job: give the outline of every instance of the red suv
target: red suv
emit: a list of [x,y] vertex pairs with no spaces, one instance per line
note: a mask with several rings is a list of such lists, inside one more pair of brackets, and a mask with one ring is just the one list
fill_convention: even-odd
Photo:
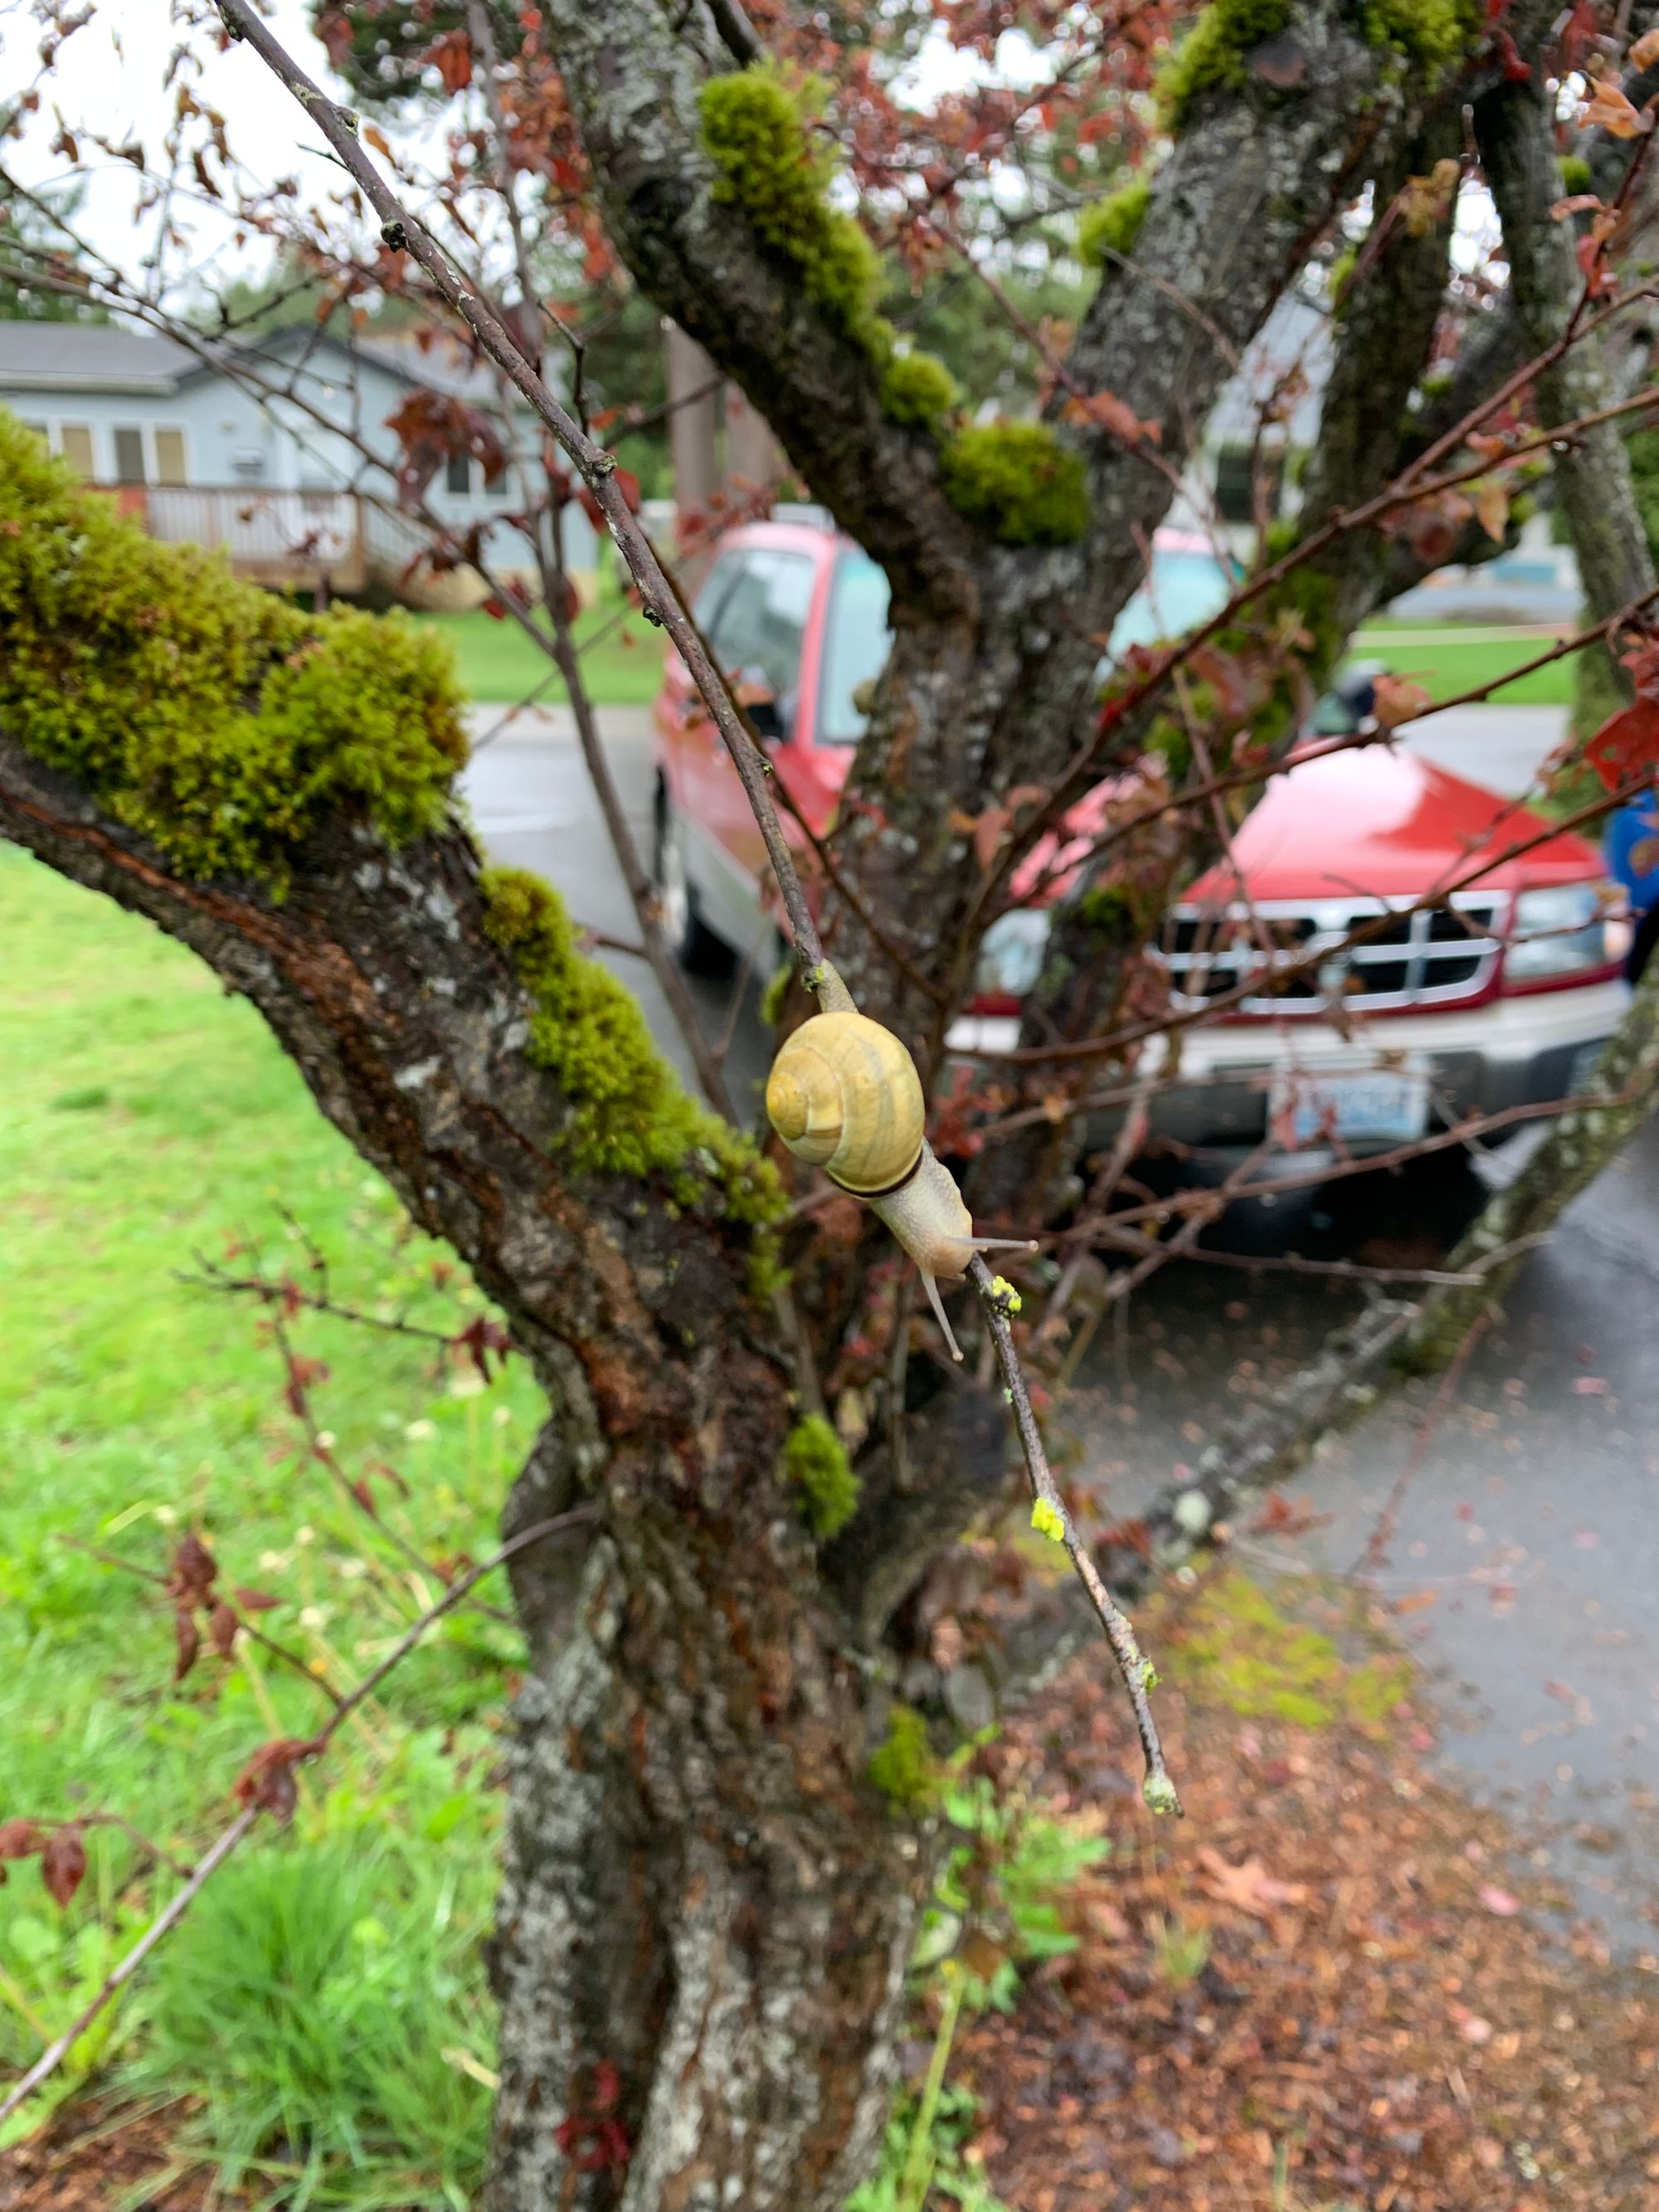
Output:
[[[1559,832],[1512,859],[1501,856],[1548,826],[1523,809],[1393,745],[1318,755],[1317,740],[1351,730],[1369,706],[1364,672],[1358,672],[1315,717],[1310,756],[1273,780],[1233,840],[1237,870],[1211,870],[1170,913],[1155,947],[1179,1010],[1259,983],[1222,1016],[1146,1048],[1182,1079],[1159,1097],[1153,1127],[1194,1144],[1258,1143],[1270,1128],[1287,1148],[1337,1144],[1361,1152],[1411,1139],[1431,1122],[1570,1096],[1628,1003],[1620,964],[1628,932],[1595,849]],[[702,590],[696,613],[723,667],[743,684],[778,776],[817,832],[829,828],[865,719],[860,702],[888,653],[886,577],[862,550],[809,509],[730,532]],[[670,652],[656,707],[657,875],[667,928],[683,961],[694,967],[735,951],[769,973],[780,941],[763,891],[764,849],[733,768],[678,654]],[[1041,969],[1048,918],[1036,904],[1006,914],[985,939],[975,997],[950,1034],[955,1051],[1000,1050],[1017,1040],[1019,1002]],[[1113,647],[1181,632],[1225,603],[1228,574],[1201,538],[1160,531],[1150,579],[1114,629]],[[1362,926],[1365,941],[1339,949]]]

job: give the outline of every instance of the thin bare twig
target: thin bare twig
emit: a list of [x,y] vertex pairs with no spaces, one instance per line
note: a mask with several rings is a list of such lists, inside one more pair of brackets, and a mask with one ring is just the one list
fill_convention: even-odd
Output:
[[1034,1500],[1048,1510],[1045,1518],[1062,1530],[1060,1539],[1106,1635],[1125,1685],[1140,1738],[1146,1765],[1142,1796],[1155,1813],[1179,1814],[1182,1809],[1176,1786],[1169,1773],[1147,1692],[1156,1679],[1154,1669],[1139,1650],[1132,1622],[1114,1601],[1066,1509],[1051,1470],[1012,1337],[1009,1304],[983,1258],[976,1253],[969,1265],[969,1274],[981,1297],[1023,1448]]

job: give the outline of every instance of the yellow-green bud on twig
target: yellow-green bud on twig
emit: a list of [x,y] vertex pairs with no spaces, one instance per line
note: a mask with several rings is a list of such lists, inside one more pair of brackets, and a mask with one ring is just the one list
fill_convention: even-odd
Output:
[[1031,1511],[1031,1526],[1038,1532],[1057,1543],[1065,1544],[1066,1534],[1066,1522],[1062,1515],[1048,1499],[1040,1498],[1034,1503]]

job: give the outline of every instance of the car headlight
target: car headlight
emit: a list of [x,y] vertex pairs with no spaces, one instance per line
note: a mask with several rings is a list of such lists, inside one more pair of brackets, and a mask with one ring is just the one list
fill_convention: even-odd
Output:
[[1050,926],[1049,914],[1044,909],[1017,909],[1003,915],[989,928],[981,942],[975,975],[975,995],[1024,998],[1034,988],[1042,970]]
[[1504,965],[1506,981],[1527,983],[1552,980],[1608,965],[1612,958],[1607,940],[1607,911],[1604,888],[1592,882],[1526,890],[1517,896]]

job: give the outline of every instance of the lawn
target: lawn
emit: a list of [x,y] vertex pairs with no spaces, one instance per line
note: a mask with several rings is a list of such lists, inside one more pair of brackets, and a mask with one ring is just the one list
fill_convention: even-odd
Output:
[[[1351,649],[1355,657],[1383,658],[1398,673],[1424,684],[1437,700],[1461,694],[1546,651],[1549,637],[1503,635],[1490,629],[1379,622],[1357,635]],[[547,660],[512,621],[499,621],[477,610],[464,613],[417,617],[452,640],[463,684],[472,696],[484,702],[514,702],[538,689],[542,701],[562,702],[564,690]],[[577,625],[578,641],[586,645],[583,665],[592,697],[600,705],[648,705],[659,686],[664,651],[662,636],[609,592],[598,606],[585,611]],[[1573,661],[1565,659],[1500,690],[1495,703],[1571,703]]]
[[[1437,701],[1461,695],[1547,651],[1554,641],[1549,636],[1522,634],[1510,636],[1486,629],[1466,629],[1448,623],[1443,629],[1421,623],[1378,622],[1357,635],[1350,649],[1354,657],[1386,660],[1395,673],[1422,684]],[[1502,688],[1493,695],[1493,703],[1569,705],[1571,701],[1575,656],[1568,656]]]
[[[394,1301],[447,1331],[483,1306],[465,1278],[434,1283],[438,1249],[412,1234],[393,1195],[323,1119],[255,1013],[155,930],[1,844],[0,1259],[5,1292],[0,1340],[0,1819],[116,1811],[175,1857],[190,1860],[233,1811],[232,1784],[248,1756],[274,1734],[312,1732],[326,1710],[314,1688],[263,1651],[204,1656],[176,1686],[172,1607],[157,1586],[89,1555],[95,1549],[158,1573],[186,1530],[199,1530],[221,1560],[223,1581],[277,1598],[259,1625],[339,1682],[359,1678],[440,1587],[382,1537],[305,1449],[280,1395],[276,1354],[252,1310],[182,1280],[197,1255],[257,1246],[272,1267],[304,1267],[288,1207],[333,1262],[336,1295],[386,1311]],[[494,2027],[477,1951],[489,1914],[501,1797],[487,1783],[520,1643],[513,1629],[465,1608],[442,1624],[304,1784],[294,1828],[250,1843],[74,2062],[70,2082],[101,2060],[173,2093],[197,2094],[221,2150],[303,2145],[325,2203],[454,2207],[477,2181],[485,2140]],[[440,1346],[300,1315],[295,1346],[329,1368],[315,1401],[348,1475],[368,1474],[387,1524],[428,1558],[489,1549],[505,1486],[542,1417],[540,1395],[520,1363],[489,1385]],[[21,2065],[72,2016],[171,1884],[123,1834],[92,1828],[88,1878],[66,1913],[49,1900],[34,1863],[12,1866],[0,1914],[0,2070]]]
[[[541,702],[562,702],[566,694],[549,659],[511,619],[497,620],[479,609],[463,613],[424,615],[417,618],[451,640],[455,650],[462,683],[473,697],[489,702],[514,702],[537,690]],[[578,618],[575,633],[591,696],[599,705],[646,705],[654,698],[660,683],[664,654],[662,635],[609,592]]]

